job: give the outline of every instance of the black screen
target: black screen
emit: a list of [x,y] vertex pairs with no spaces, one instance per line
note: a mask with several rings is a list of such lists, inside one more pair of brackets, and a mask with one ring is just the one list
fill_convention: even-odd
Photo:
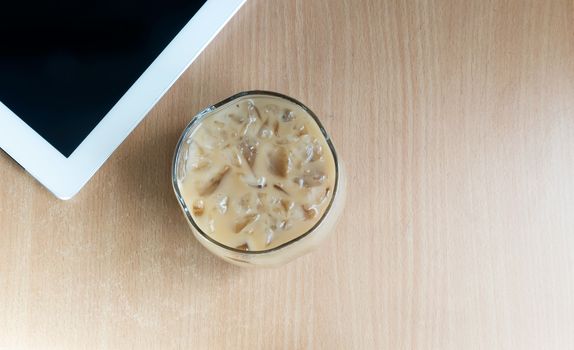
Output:
[[76,0],[36,1],[3,1],[0,5],[0,100],[9,108],[64,155],[69,156],[206,1],[164,0],[160,1],[142,0],[106,0],[85,2]]

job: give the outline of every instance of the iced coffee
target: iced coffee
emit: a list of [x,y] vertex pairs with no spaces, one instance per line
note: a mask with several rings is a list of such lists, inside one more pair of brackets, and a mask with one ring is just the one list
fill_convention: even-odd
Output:
[[338,173],[334,151],[317,121],[305,108],[291,100],[272,95],[254,94],[239,98],[199,116],[181,142],[181,164],[177,168],[177,188],[193,226],[219,245],[239,252],[265,252],[284,246],[311,232],[318,226],[331,206],[337,189]]

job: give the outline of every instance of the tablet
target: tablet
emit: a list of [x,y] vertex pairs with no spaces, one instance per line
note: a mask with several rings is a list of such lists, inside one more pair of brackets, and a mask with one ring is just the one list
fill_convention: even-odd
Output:
[[34,1],[10,1],[0,5],[0,147],[41,183],[59,198],[68,199],[75,195],[142,119],[153,106],[246,0],[205,0],[201,1],[177,0],[105,0],[86,2],[72,0]]

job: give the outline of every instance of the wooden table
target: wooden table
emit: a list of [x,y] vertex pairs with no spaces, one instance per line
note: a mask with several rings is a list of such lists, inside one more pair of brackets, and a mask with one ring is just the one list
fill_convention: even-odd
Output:
[[[574,2],[567,0],[462,1],[250,0],[76,198],[67,202],[57,200],[3,154],[0,158],[0,348],[269,349],[527,349],[565,349],[574,347]],[[249,89],[267,89],[289,94],[309,105],[323,120],[348,168],[350,188],[345,214],[334,235],[317,251],[277,270],[238,269],[217,259],[200,246],[190,233],[170,187],[170,164],[174,146],[183,127],[197,111],[237,92]]]

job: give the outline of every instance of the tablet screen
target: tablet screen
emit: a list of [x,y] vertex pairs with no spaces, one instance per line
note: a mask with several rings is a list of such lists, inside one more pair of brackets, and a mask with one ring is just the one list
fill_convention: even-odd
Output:
[[206,1],[174,0],[153,1],[149,0],[104,0],[87,2],[75,0],[27,1],[4,1],[0,6],[0,100],[33,129],[67,157],[71,154]]

